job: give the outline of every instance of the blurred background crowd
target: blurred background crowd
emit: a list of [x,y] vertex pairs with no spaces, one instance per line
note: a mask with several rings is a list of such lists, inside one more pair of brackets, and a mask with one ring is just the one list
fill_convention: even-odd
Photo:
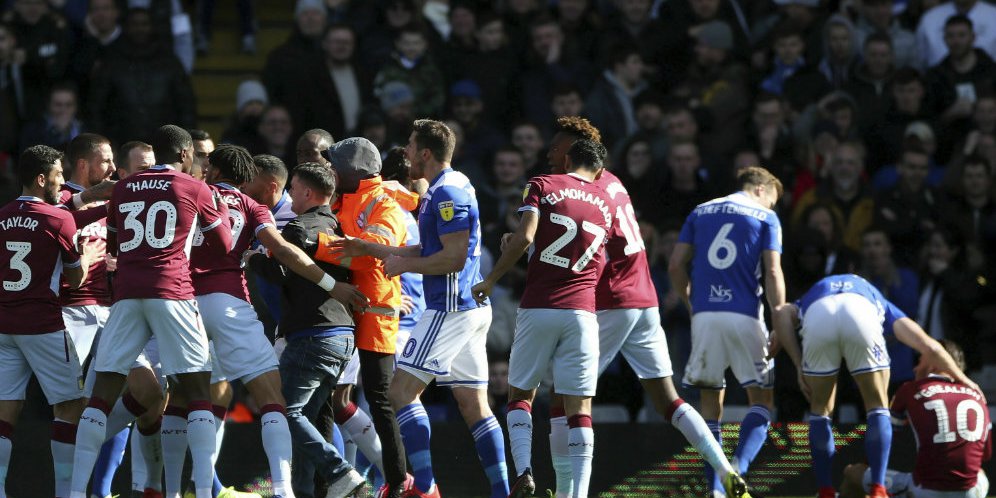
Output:
[[[60,148],[83,130],[105,134],[117,147],[146,137],[164,122],[208,131],[202,135],[282,158],[290,168],[298,162],[298,137],[319,127],[335,137],[365,136],[385,152],[407,142],[412,120],[424,117],[446,119],[460,140],[452,166],[468,175],[477,187],[487,252],[496,257],[500,235],[514,228],[525,179],[547,171],[546,150],[555,118],[581,114],[598,127],[611,154],[611,167],[630,191],[648,250],[678,380],[690,347],[688,315],[667,282],[667,261],[683,220],[696,204],[729,193],[736,170],[755,163],[770,169],[787,187],[778,209],[784,228],[784,267],[791,300],[816,276],[850,271],[863,275],[934,337],[959,341],[978,382],[996,394],[996,205],[993,180],[996,149],[996,5],[978,0],[297,0],[0,0],[0,196],[5,202],[18,194],[13,179],[18,151],[38,143]],[[489,343],[494,407],[503,408],[515,310],[525,277],[524,267],[506,277],[496,295]],[[633,373],[621,362],[611,367],[599,386],[600,420],[654,420]],[[790,361],[779,362],[779,419],[800,419],[804,410]],[[913,351],[890,339],[893,386],[912,377]],[[436,391],[425,401],[439,419],[454,415],[444,392]],[[841,405],[859,403],[852,389],[840,389]]]

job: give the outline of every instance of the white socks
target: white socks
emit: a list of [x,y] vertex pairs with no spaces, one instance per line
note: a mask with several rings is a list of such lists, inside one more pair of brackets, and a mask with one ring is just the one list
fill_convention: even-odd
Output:
[[[350,418],[343,421],[340,425],[349,435],[351,439],[356,446],[372,464],[376,466],[383,476],[384,474],[381,443],[369,415],[361,409],[357,408]],[[349,407],[356,407],[352,403]]]
[[211,498],[211,490],[213,482],[216,441],[217,431],[215,417],[212,411],[210,402],[204,401],[195,401],[188,404],[189,412],[187,418],[187,441],[191,453],[193,466],[192,477],[195,484],[196,498]]
[[550,437],[551,458],[556,477],[556,498],[566,498],[570,496],[573,488],[573,476],[568,442],[569,428],[566,416],[558,416],[550,419],[551,428]]
[[263,446],[269,462],[274,494],[285,498],[293,498],[291,487],[290,465],[292,456],[291,436],[283,407],[278,405],[265,405],[261,411],[261,435]]
[[12,447],[13,426],[9,423],[0,421],[0,498],[6,498],[5,487],[5,482],[10,462]]
[[517,477],[525,471],[531,468],[531,446],[533,425],[530,411],[531,407],[528,403],[520,401],[510,403],[506,417],[510,444]]
[[568,422],[570,427],[568,437],[569,451],[573,477],[573,498],[586,498],[587,496],[592,467],[594,440],[591,415],[579,414],[569,417]]
[[91,398],[90,404],[82,413],[77,431],[75,453],[74,451],[73,470],[71,484],[71,497],[80,497],[85,498],[88,484],[101,447],[106,437],[107,415],[108,408],[105,402],[97,398]]
[[187,418],[179,416],[185,411],[174,407],[167,407],[166,414],[162,420],[161,445],[165,474],[166,494],[168,498],[176,498],[182,494],[182,474],[187,448]]
[[718,475],[726,475],[734,470],[724,453],[722,448],[701,416],[691,405],[679,400],[675,404],[679,406],[675,407],[669,422],[681,432],[684,436],[713,468]]

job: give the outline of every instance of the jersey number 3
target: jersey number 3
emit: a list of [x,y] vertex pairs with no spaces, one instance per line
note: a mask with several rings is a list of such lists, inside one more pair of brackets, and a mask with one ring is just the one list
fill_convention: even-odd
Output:
[[540,261],[563,268],[569,268],[575,272],[581,272],[591,260],[599,249],[606,236],[605,229],[586,220],[582,222],[582,229],[596,237],[572,267],[569,259],[555,254],[573,241],[578,234],[578,227],[576,222],[569,217],[556,213],[550,213],[550,222],[566,227],[566,232],[540,252]]
[[9,266],[11,270],[17,270],[20,274],[20,278],[16,281],[3,281],[3,290],[12,292],[25,290],[30,284],[32,275],[30,266],[26,264],[25,259],[30,252],[32,247],[31,242],[22,242],[6,241],[6,249],[14,252],[9,262]]

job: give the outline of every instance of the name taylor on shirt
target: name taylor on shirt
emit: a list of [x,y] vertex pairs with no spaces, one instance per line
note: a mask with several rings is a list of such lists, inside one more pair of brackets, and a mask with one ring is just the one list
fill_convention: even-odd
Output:
[[545,204],[554,205],[566,199],[577,200],[591,204],[600,210],[603,215],[606,226],[611,225],[612,216],[608,207],[602,198],[590,192],[574,188],[563,188],[558,191],[547,194],[540,199],[540,202]]
[[25,216],[14,216],[0,221],[0,229],[6,230],[18,228],[22,228],[35,231],[39,225],[39,221],[33,218]]

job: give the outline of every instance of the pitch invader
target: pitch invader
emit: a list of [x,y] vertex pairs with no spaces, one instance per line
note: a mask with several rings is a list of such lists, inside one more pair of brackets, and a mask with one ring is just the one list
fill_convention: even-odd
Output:
[[53,405],[52,439],[51,446],[55,470],[55,497],[69,497],[69,480],[72,474],[72,456],[77,423],[85,403],[81,366],[72,340],[66,331],[59,304],[59,277],[61,273],[70,287],[77,288],[84,282],[92,262],[98,255],[92,252],[92,246],[84,246],[82,255],[78,250],[76,237],[77,227],[71,213],[56,207],[63,181],[61,153],[47,146],[40,145],[27,148],[19,159],[19,175],[23,195],[0,209],[0,316],[4,317],[0,326],[0,457],[0,497],[6,497],[4,485],[11,456],[11,439],[32,373],[36,376],[49,403]]
[[[656,291],[652,282],[644,244],[628,192],[617,177],[606,169],[594,183],[607,191],[616,222],[607,234],[606,255],[608,260],[596,288],[596,311],[599,327],[599,377],[618,354],[622,354],[638,376],[651,398],[657,411],[675,426],[721,476],[728,496],[747,497],[746,487],[733,469],[705,422],[695,409],[679,397],[672,383],[672,371],[665,334],[661,324]],[[551,403],[551,454],[557,478],[557,498],[567,497],[572,487],[568,440],[569,429],[560,398],[555,393]],[[557,130],[547,156],[553,173],[565,173],[566,152],[576,140],[584,138],[600,141],[599,132],[587,120],[577,117],[562,117],[557,120]]]
[[[773,406],[773,361],[768,359],[768,332],[762,317],[761,279],[767,300],[773,310],[785,302],[785,287],[780,261],[782,238],[780,221],[772,209],[783,192],[781,182],[768,171],[759,167],[747,167],[737,177],[738,192],[699,205],[687,217],[670,260],[669,270],[672,286],[690,309],[692,348],[682,384],[701,390],[701,412],[716,439],[721,442],[720,424],[725,384],[725,371],[729,366],[746,391],[752,407],[741,423],[738,445],[734,453],[734,468],[744,476],[766,439]],[[715,496],[724,494],[723,484],[710,466],[706,466],[706,475]]]
[[491,321],[491,308],[485,300],[475,302],[470,291],[472,285],[480,281],[481,231],[475,189],[466,176],[450,167],[456,140],[453,131],[440,121],[416,120],[404,153],[411,163],[412,177],[429,179],[430,184],[419,211],[418,224],[420,244],[400,247],[377,244],[356,239],[342,242],[344,256],[372,255],[383,260],[385,273],[392,277],[411,272],[422,274],[426,309],[402,350],[388,396],[397,414],[406,452],[413,469],[414,483],[407,496],[440,497],[439,488],[434,479],[430,450],[431,425],[419,398],[430,382],[450,387],[471,432],[491,486],[491,497],[507,496],[508,488],[503,433],[487,402],[488,368],[486,350],[486,337]]
[[[869,496],[873,498],[890,497],[886,475],[892,437],[892,427],[887,402],[890,366],[884,333],[891,330],[897,340],[922,354],[918,370],[944,372],[975,390],[972,395],[978,396],[978,387],[970,381],[943,347],[883,296],[873,285],[857,275],[834,275],[820,280],[795,303],[782,306],[773,316],[778,339],[798,369],[800,387],[810,400],[810,445],[820,498],[834,498],[837,492],[832,485],[831,468],[835,445],[830,420],[838,372],[843,358],[859,388],[867,412],[866,453],[870,471]],[[943,456],[952,449],[942,447],[955,432],[946,431],[937,437],[920,427],[918,433],[941,445],[933,456]],[[960,421],[967,421],[968,414],[955,404],[951,406]],[[944,401],[923,405],[928,409],[946,410]],[[794,332],[801,323],[802,350]],[[897,394],[898,412],[907,411]],[[949,420],[946,413],[937,413],[937,420]],[[985,426],[976,419],[976,428]],[[962,408],[975,409],[967,404]],[[903,386],[910,390],[911,383]],[[940,426],[933,424],[934,431]]]
[[[957,498],[982,498],[988,495],[989,479],[981,464],[990,460],[992,452],[992,426],[984,395],[975,386],[960,384],[952,373],[936,367],[924,367],[921,356],[920,373],[929,372],[929,377],[905,383],[894,396],[891,407],[892,420],[911,425],[918,446],[913,473],[888,470],[886,484],[889,495],[916,498],[950,497]],[[864,498],[871,489],[872,471],[866,464],[853,464],[845,468],[840,498]],[[941,343],[961,371],[965,369],[964,351],[953,341],[942,339]]]
[[75,457],[71,498],[86,498],[85,490],[100,446],[106,435],[107,414],[119,395],[132,364],[152,336],[157,338],[163,374],[176,378],[180,390],[190,402],[187,427],[197,498],[210,498],[213,471],[212,458],[215,451],[215,424],[209,397],[210,366],[207,339],[200,322],[189,270],[189,245],[198,226],[210,246],[220,254],[227,253],[232,242],[227,211],[208,187],[177,170],[189,170],[193,155],[193,142],[188,132],[176,126],[166,125],[155,131],[152,142],[156,157],[162,164],[130,176],[116,185],[108,210],[108,247],[119,258],[113,305],[98,348],[94,368],[97,373],[92,396],[81,420]]
[[528,261],[526,284],[518,312],[509,366],[509,398],[507,420],[512,453],[518,477],[511,490],[511,497],[530,496],[535,489],[531,460],[532,428],[531,406],[539,383],[552,364],[555,393],[562,395],[569,428],[568,440],[573,482],[572,497],[587,497],[594,443],[591,414],[591,398],[596,391],[598,359],[598,325],[595,313],[595,286],[605,261],[604,246],[607,234],[614,222],[608,194],[594,183],[602,169],[606,151],[600,143],[584,139],[575,142],[568,151],[564,174],[544,175],[530,179],[525,191],[519,229],[509,237],[493,270],[473,291],[475,298],[482,301],[489,295],[494,285],[532,245]]

